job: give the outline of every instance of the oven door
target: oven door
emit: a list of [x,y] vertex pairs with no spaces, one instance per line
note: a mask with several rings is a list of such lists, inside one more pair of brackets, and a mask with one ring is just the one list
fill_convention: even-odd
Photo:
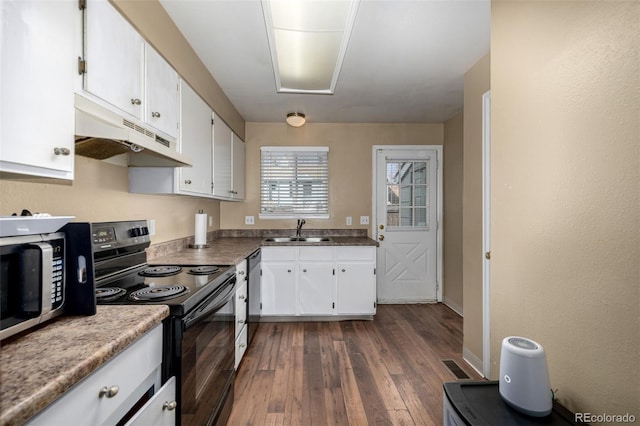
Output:
[[182,319],[181,324],[182,333],[180,355],[180,391],[179,416],[181,426],[201,426],[219,423],[224,424],[220,416],[231,392],[234,373],[235,346],[234,342],[235,334],[234,330],[235,322],[234,300],[236,280],[234,276],[229,279],[212,295]]

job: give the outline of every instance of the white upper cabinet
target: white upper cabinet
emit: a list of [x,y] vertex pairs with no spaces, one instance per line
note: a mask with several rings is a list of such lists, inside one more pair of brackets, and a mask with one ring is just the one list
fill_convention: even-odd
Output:
[[214,195],[218,197],[227,198],[231,198],[232,194],[232,131],[215,113],[213,116],[213,145],[214,149],[213,164],[213,171]]
[[138,119],[143,120],[143,75],[144,41],[138,33],[112,5],[105,0],[88,0],[85,12],[85,54],[84,58],[87,64],[84,85],[85,90]]
[[213,193],[216,198],[231,200],[244,200],[245,194],[245,144],[218,116],[214,114],[213,123],[213,145],[214,149],[213,160]]
[[0,5],[0,100],[0,171],[46,177],[66,179],[73,179],[74,151],[74,80],[77,75],[77,35],[79,31],[77,1],[69,0],[50,2],[22,0],[1,0]]
[[232,195],[234,199],[243,200],[245,199],[245,143],[233,132],[232,137],[233,141],[232,146]]
[[[177,137],[178,127],[179,78],[177,72],[150,46],[146,44],[145,49],[146,100],[145,105],[145,121],[160,130],[174,137]],[[195,159],[191,155],[190,158]]]
[[180,130],[180,141],[181,153],[186,155],[193,160],[193,166],[176,169],[177,179],[177,188],[182,192],[201,194],[210,196],[212,192],[212,174],[211,109],[189,85],[182,80],[180,84],[181,89],[180,118],[181,123]]
[[84,90],[159,131],[175,139],[178,133],[179,76],[175,70],[152,48],[117,10],[106,0],[88,0],[85,12],[85,52],[86,72],[84,76]]

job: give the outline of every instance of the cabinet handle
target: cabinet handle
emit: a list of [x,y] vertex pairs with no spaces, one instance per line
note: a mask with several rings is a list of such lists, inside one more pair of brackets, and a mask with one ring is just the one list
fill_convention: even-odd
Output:
[[118,393],[120,388],[116,385],[109,387],[105,386],[100,389],[99,394],[99,398],[105,397],[106,396],[107,398],[111,398],[115,397]]
[[340,270],[343,272],[346,272],[346,270],[344,269]]
[[307,269],[303,269],[303,272],[306,273],[307,271]]
[[131,100],[131,104],[134,105],[141,105],[141,100],[136,98],[132,98]]
[[153,118],[160,118],[161,116],[162,115],[158,112],[152,112],[151,115]]
[[240,294],[239,299],[244,300],[245,299],[245,295],[241,295]]
[[245,347],[246,345],[243,343],[239,345],[240,350],[241,349]]
[[177,402],[175,401],[165,401],[162,408],[165,410],[171,411],[177,408]]
[[290,273],[292,272],[291,269],[288,269],[287,272]]
[[238,324],[240,325],[244,324],[244,320],[238,320]]
[[62,155],[66,156],[70,155],[71,152],[70,149],[66,148],[62,147],[64,148],[55,147],[53,151],[55,155]]
[[239,276],[240,275],[244,275],[245,273],[245,271],[241,270],[242,271],[238,271]]
[[228,193],[235,195],[239,192],[233,190],[229,190]]
[[191,180],[185,180],[185,182],[184,180],[185,184],[191,184],[192,183]]

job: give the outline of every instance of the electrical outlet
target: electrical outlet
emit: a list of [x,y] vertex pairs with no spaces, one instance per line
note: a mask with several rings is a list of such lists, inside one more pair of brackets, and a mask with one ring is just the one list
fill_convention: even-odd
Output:
[[209,215],[208,218],[208,226],[211,227],[214,225],[214,219],[212,215]]
[[369,216],[360,216],[360,224],[363,225],[368,225],[369,223]]
[[350,216],[346,217],[346,224],[347,226],[351,226],[352,224],[352,218],[353,217]]
[[148,227],[149,235],[155,235],[155,220],[153,219],[149,219],[148,222]]
[[245,224],[248,225],[254,225],[255,221],[254,220],[254,216],[245,216]]

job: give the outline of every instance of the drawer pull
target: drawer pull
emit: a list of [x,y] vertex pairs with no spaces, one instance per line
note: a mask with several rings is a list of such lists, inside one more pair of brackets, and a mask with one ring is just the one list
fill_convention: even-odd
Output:
[[112,398],[116,396],[117,395],[119,391],[119,387],[116,385],[109,387],[105,386],[100,389],[99,394],[99,398],[105,397],[106,396],[108,398]]
[[171,411],[177,408],[177,402],[175,401],[165,401],[163,405],[163,410],[167,409],[165,410]]

